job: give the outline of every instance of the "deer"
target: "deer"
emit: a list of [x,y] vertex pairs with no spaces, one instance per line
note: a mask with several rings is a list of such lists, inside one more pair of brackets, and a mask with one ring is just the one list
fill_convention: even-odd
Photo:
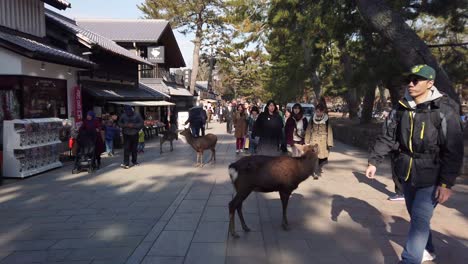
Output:
[[287,217],[287,208],[290,195],[297,188],[299,184],[307,179],[310,175],[314,175],[319,172],[318,153],[318,145],[303,145],[295,144],[301,155],[298,157],[280,156],[276,157],[259,155],[245,157],[235,162],[230,164],[228,170],[230,178],[236,192],[235,197],[229,202],[229,231],[232,237],[237,238],[240,236],[235,232],[235,223],[234,219],[236,209],[238,214],[242,227],[245,232],[249,232],[250,228],[246,224],[243,216],[242,207],[243,201],[249,196],[252,191],[259,192],[273,192],[278,191],[281,199],[283,212],[282,223],[282,228],[289,231],[289,225]]
[[163,152],[162,147],[164,142],[169,141],[170,143],[170,150],[172,153],[173,149],[173,142],[174,140],[178,140],[178,133],[175,131],[170,130],[166,130],[162,132],[161,131],[162,137],[160,137],[160,154],[164,153]]
[[200,137],[194,137],[188,128],[185,128],[180,134],[184,136],[187,141],[197,153],[197,160],[195,166],[204,167],[203,158],[203,152],[208,149],[210,149],[212,153],[211,157],[208,163],[212,161],[215,162],[216,160],[216,149],[215,151],[217,140],[217,136],[210,133]]

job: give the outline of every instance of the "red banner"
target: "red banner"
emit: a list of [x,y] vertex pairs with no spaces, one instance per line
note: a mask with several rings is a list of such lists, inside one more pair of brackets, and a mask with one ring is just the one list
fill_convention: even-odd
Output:
[[82,122],[82,115],[83,117],[82,108],[82,101],[81,88],[78,84],[77,86],[75,86],[73,90],[74,108],[75,127],[78,128],[81,126]]

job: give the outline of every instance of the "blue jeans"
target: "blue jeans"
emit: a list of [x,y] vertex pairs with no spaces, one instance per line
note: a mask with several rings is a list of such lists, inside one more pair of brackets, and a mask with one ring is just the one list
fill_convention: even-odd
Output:
[[403,188],[406,206],[411,218],[410,227],[405,247],[402,256],[402,263],[407,264],[420,264],[423,256],[424,249],[430,252],[434,252],[434,247],[432,241],[432,237],[430,227],[430,222],[433,215],[433,212],[437,204],[435,193],[437,186],[433,186],[422,188],[416,188],[408,182],[403,182]]
[[200,126],[191,126],[192,136],[194,137],[198,137],[200,136],[200,132],[201,128]]
[[143,152],[144,151],[145,143],[143,142],[139,142],[138,145],[138,150],[139,152]]
[[106,152],[109,153],[113,153],[113,139],[106,139],[105,142],[106,148]]

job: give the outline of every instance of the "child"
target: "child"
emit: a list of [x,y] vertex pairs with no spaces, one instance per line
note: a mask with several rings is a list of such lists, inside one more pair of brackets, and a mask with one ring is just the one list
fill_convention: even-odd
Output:
[[145,141],[145,134],[143,130],[144,129],[140,129],[138,136],[138,153],[144,153]]
[[105,139],[106,151],[108,155],[109,156],[113,156],[114,152],[113,148],[113,144],[114,138],[118,130],[119,129],[115,128],[113,122],[109,120],[109,121],[106,122],[105,129]]

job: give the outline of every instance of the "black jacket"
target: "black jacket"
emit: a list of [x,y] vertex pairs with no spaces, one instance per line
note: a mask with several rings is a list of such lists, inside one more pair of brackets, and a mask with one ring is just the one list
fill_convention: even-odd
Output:
[[378,137],[369,157],[369,164],[378,165],[388,153],[398,145],[394,159],[394,169],[399,178],[405,181],[410,180],[414,187],[426,187],[438,184],[449,188],[454,185],[456,178],[459,174],[463,159],[463,144],[462,129],[454,102],[445,95],[440,95],[436,98],[412,107],[407,99],[400,100],[399,104],[392,112],[390,117],[384,125],[384,130],[382,135]]
[[277,112],[271,115],[267,112],[262,112],[258,117],[254,125],[252,133],[252,137],[260,137],[260,142],[266,142],[274,144],[279,144],[281,139],[282,135],[283,122],[281,117]]

